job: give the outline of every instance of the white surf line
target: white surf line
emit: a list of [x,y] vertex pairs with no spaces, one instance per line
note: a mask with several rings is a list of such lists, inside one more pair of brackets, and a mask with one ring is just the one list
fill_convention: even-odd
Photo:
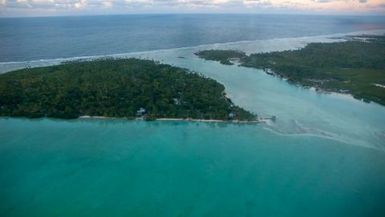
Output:
[[385,149],[383,147],[379,147],[368,143],[365,141],[361,140],[351,139],[347,137],[341,137],[336,134],[331,132],[323,131],[321,131],[326,133],[306,132],[286,132],[276,128],[266,125],[262,125],[260,126],[264,126],[263,129],[280,136],[293,137],[312,137],[324,139],[338,142],[345,145],[351,145],[357,147],[365,148],[378,151],[385,153]]
[[91,60],[105,58],[120,58],[135,57],[146,54],[166,52],[180,50],[192,49],[196,50],[203,49],[219,47],[232,46],[236,46],[242,44],[248,43],[252,43],[264,41],[274,41],[278,40],[282,41],[287,40],[295,40],[299,41],[302,40],[305,42],[304,46],[308,43],[310,43],[317,40],[315,39],[324,40],[325,44],[327,39],[331,42],[336,41],[347,40],[339,37],[354,36],[365,34],[376,35],[380,35],[385,34],[385,29],[377,29],[375,30],[359,31],[343,33],[338,33],[322,35],[308,36],[295,37],[281,38],[261,39],[253,40],[247,40],[232,42],[205,44],[194,46],[189,46],[177,48],[172,48],[153,50],[142,51],[122,53],[113,54],[97,55],[82,56],[70,57],[63,57],[48,59],[31,60],[23,61],[18,61],[0,62],[0,67],[4,67],[9,66],[8,68],[0,69],[0,74],[14,70],[30,67],[39,67],[57,65],[68,61],[72,61]]

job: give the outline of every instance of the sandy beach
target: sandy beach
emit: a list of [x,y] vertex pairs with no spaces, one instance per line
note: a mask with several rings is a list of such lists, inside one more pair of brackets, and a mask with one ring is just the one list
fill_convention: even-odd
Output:
[[[215,123],[228,123],[247,124],[254,124],[264,122],[263,120],[257,119],[259,120],[249,121],[229,120],[209,119],[202,119],[184,118],[158,118],[153,121],[177,121],[196,122]],[[124,118],[111,117],[99,116],[93,116],[83,115],[85,116],[80,116],[79,119],[126,119]],[[146,119],[140,118],[136,118],[132,120],[144,120]]]

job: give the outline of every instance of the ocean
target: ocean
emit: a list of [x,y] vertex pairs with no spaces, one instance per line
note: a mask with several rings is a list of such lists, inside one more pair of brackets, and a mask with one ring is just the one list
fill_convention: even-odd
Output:
[[261,70],[225,65],[197,58],[193,52],[205,49],[237,49],[250,53],[301,48],[311,42],[324,42],[341,41],[348,34],[385,34],[385,17],[278,15],[124,15],[118,16],[63,17],[41,18],[0,18],[0,73],[20,68],[57,64],[67,60],[96,58],[105,56],[146,58],[189,69],[215,79],[226,86],[226,92],[233,102],[261,116],[277,115],[277,121],[254,125],[162,121],[152,122],[117,120],[72,120],[0,118],[0,216],[302,216],[385,216],[385,107],[357,100],[348,95],[322,93],[289,84],[284,80],[267,75]]
[[75,57],[84,56],[103,55],[174,48],[194,46],[205,44],[232,42],[249,40],[311,36],[385,28],[384,17],[307,16],[269,15],[127,15],[123,16],[101,16],[22,18],[0,18],[0,62],[5,62]]

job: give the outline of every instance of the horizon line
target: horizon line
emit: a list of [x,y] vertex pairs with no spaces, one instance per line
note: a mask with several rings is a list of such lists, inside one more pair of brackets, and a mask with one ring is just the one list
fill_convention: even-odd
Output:
[[151,12],[148,13],[144,12],[142,13],[115,13],[107,14],[103,13],[91,14],[72,14],[50,15],[39,15],[11,16],[4,16],[0,14],[0,19],[7,18],[46,18],[53,17],[51,18],[58,17],[82,17],[105,16],[119,16],[142,15],[278,15],[301,16],[338,16],[342,17],[346,16],[355,17],[385,17],[385,14],[361,13],[329,13],[325,12],[321,13],[313,13],[309,12],[305,13],[275,13],[267,12],[269,13],[257,12],[247,12],[243,13],[237,12],[217,12],[219,13],[211,12],[185,12],[187,13],[182,12],[178,13],[170,12],[159,12],[155,13]]

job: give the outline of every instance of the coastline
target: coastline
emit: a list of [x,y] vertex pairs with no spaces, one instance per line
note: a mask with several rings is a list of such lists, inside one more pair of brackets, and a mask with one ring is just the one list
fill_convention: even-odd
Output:
[[[264,119],[260,118],[250,121],[230,120],[210,119],[203,119],[183,118],[158,118],[149,121],[165,121],[186,122],[193,122],[214,123],[224,123],[245,124],[256,124],[266,122],[267,118]],[[131,119],[115,117],[97,116],[93,116],[83,115],[76,119],[83,120],[91,119],[98,120],[107,120],[118,119],[146,121],[143,117],[140,117]]]
[[[318,94],[325,94],[333,96],[343,97],[343,98],[366,103],[373,103],[377,104],[381,106],[385,106],[384,105],[378,102],[370,100],[364,99],[366,98],[355,97],[354,94],[347,90],[343,89],[331,89],[322,87],[318,85],[310,85],[304,84],[298,81],[289,81],[290,80],[288,78],[281,74],[277,73],[268,67],[267,69],[259,69],[261,70],[266,74],[270,76],[272,76],[282,80],[287,81],[292,85],[293,85],[312,91],[316,92]],[[376,87],[385,88],[385,85],[378,84],[376,83],[371,84]],[[244,66],[242,67],[246,67],[248,66]],[[260,68],[255,68],[258,69]]]
[[[240,50],[227,50],[215,49],[198,51],[195,55],[204,60],[218,62],[223,65],[234,65],[262,70],[265,74],[282,79],[293,85],[313,90],[318,93],[327,94],[343,94],[366,103],[373,102],[381,105],[385,105],[384,98],[384,92],[381,92],[385,86],[382,81],[383,59],[383,45],[384,35],[358,35],[356,36],[346,36],[346,41],[341,42],[327,43],[311,43],[298,50],[293,50],[273,52],[247,54]],[[335,53],[332,59],[324,54],[332,50]],[[240,57],[240,63],[233,63],[232,60]],[[365,53],[361,50],[367,50]],[[317,59],[316,63],[313,59]],[[352,57],[349,55],[354,54]]]
[[[255,43],[267,41],[267,42],[287,40],[300,42],[298,46],[294,44],[282,50],[280,49],[269,49],[268,52],[288,50],[303,48],[306,44],[314,42],[323,42],[325,43],[339,41],[346,41],[345,37],[355,36],[365,34],[380,35],[385,33],[385,29],[372,29],[370,30],[356,31],[325,34],[308,36],[290,37],[266,39],[244,40],[231,42],[215,43],[210,43],[193,46],[187,46],[181,47],[139,51],[126,52],[122,53],[116,53],[101,55],[90,55],[67,57],[58,57],[38,59],[6,61],[0,62],[0,75],[12,71],[27,68],[32,68],[58,65],[70,61],[88,61],[97,59],[110,58],[126,59],[127,58],[134,57],[146,59],[155,59],[150,55],[162,52],[172,52],[191,49],[193,53],[203,49],[216,49],[220,47],[227,49],[239,49],[243,51],[247,54],[253,53],[246,48],[251,45],[255,46]],[[263,50],[256,53],[266,52],[268,51]],[[159,61],[163,60],[157,59]]]

